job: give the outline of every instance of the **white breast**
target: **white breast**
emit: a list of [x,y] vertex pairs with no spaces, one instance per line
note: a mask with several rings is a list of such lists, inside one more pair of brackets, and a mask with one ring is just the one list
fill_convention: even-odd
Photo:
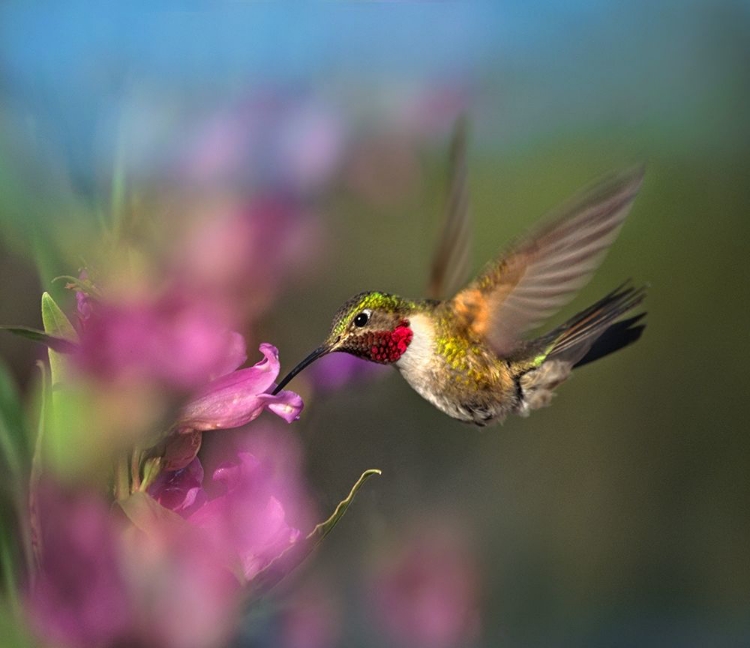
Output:
[[445,370],[440,362],[436,362],[435,329],[430,318],[422,313],[410,317],[410,323],[413,333],[413,338],[407,350],[395,364],[403,376],[416,392],[433,405],[453,418],[483,426],[491,422],[501,422],[508,412],[509,403],[502,394],[494,395],[485,393],[480,401],[463,402],[457,395],[455,389],[448,390],[449,385],[444,376],[437,373]]
[[429,401],[442,409],[431,390],[427,389],[428,384],[434,386],[434,381],[430,379],[430,372],[434,370],[435,338],[434,326],[429,316],[422,314],[416,314],[410,317],[410,326],[413,332],[413,339],[407,349],[395,365],[409,384],[422,396]]

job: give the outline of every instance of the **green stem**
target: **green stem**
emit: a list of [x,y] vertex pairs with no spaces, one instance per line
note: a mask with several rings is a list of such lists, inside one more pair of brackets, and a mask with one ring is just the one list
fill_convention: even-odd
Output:
[[0,432],[0,450],[5,458],[10,472],[12,476],[13,483],[20,477],[22,470],[22,462],[19,454],[11,439],[11,431],[5,428],[1,420],[0,424],[3,428]]
[[126,499],[130,494],[130,467],[127,453],[123,453],[116,459],[115,472],[115,485],[114,492],[116,500],[120,501]]
[[[32,585],[36,577],[36,573],[41,561],[43,551],[41,525],[39,518],[38,503],[38,492],[43,470],[43,448],[45,435],[46,423],[49,417],[50,399],[49,377],[47,373],[46,365],[39,360],[37,364],[42,375],[41,384],[41,404],[36,436],[32,458],[28,486],[28,496],[24,507],[19,503],[19,518],[24,538],[24,551],[29,572],[29,577]],[[24,514],[28,511],[28,517]]]
[[0,541],[0,567],[2,568],[4,589],[15,615],[20,615],[21,609],[16,580],[14,563],[9,546],[7,537],[3,537]]
[[146,492],[150,486],[155,480],[161,472],[161,466],[162,460],[158,456],[145,461],[143,479],[139,489],[142,492]]
[[132,493],[141,490],[141,472],[140,468],[142,452],[137,448],[132,451],[130,465],[130,475],[132,487]]

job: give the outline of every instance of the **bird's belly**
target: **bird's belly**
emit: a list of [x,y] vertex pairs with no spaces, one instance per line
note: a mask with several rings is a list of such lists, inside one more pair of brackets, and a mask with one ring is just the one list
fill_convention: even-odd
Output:
[[459,362],[449,362],[439,351],[433,321],[418,313],[410,319],[414,334],[413,339],[407,350],[396,363],[396,367],[414,390],[440,410],[455,419],[479,425],[501,420],[515,407],[515,391],[514,382],[507,371],[503,372],[497,360],[485,354],[467,355]]
[[487,385],[476,388],[466,386],[460,378],[445,372],[424,372],[411,370],[407,367],[396,365],[405,379],[415,391],[441,411],[457,420],[482,426],[501,421],[512,411],[515,405],[514,394],[498,385]]

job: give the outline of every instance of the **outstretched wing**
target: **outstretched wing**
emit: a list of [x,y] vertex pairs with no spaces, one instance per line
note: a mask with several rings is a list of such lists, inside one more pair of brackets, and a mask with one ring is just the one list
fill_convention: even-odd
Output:
[[429,298],[439,300],[454,294],[467,279],[470,268],[470,259],[472,232],[467,179],[466,154],[467,124],[463,116],[457,121],[452,138],[449,168],[449,191],[441,231],[432,258],[427,294]]
[[618,234],[643,180],[643,169],[639,167],[609,178],[574,199],[558,213],[510,248],[499,260],[490,263],[475,280],[455,296],[450,305],[464,325],[471,333],[486,340],[500,356],[511,352],[525,332],[536,327],[567,303],[590,278]]

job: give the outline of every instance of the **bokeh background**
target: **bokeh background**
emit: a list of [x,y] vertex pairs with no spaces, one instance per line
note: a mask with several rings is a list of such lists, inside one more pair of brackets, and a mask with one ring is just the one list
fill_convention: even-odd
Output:
[[[353,293],[370,288],[420,297],[445,195],[448,141],[456,116],[467,113],[471,124],[468,160],[476,237],[472,265],[477,268],[549,209],[604,173],[644,161],[647,179],[624,230],[596,277],[557,322],[628,278],[650,283],[647,332],[637,345],[581,371],[559,391],[553,407],[481,432],[450,420],[423,401],[392,371],[372,374],[332,364],[293,383],[308,405],[294,432],[303,437],[306,473],[322,510],[333,508],[363,469],[380,467],[384,476],[368,483],[346,518],[308,564],[248,619],[238,646],[280,645],[288,602],[308,598],[322,644],[347,646],[422,645],[531,646],[737,646],[750,644],[750,436],[747,428],[750,217],[750,4],[728,1],[599,2],[551,1],[484,4],[297,3],[287,6],[236,3],[214,9],[2,5],[0,19],[0,321],[38,326],[38,297],[55,276],[77,272],[106,210],[122,205],[151,219],[167,212],[178,239],[181,209],[206,209],[268,197],[267,228],[253,251],[255,286],[244,297],[255,321],[248,346],[267,340],[278,346],[287,370],[320,342],[338,305]],[[29,386],[39,350],[3,335],[0,350],[22,386]],[[432,639],[419,634],[424,594],[446,625]],[[61,283],[51,288],[64,301]]]

